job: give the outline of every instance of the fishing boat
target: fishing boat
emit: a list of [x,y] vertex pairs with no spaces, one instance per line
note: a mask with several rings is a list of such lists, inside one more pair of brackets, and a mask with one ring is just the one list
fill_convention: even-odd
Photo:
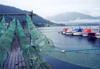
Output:
[[72,35],[74,31],[74,29],[70,29],[70,28],[66,31],[66,35]]
[[62,34],[66,34],[66,32],[68,29],[69,28],[64,28],[62,32]]
[[91,32],[87,35],[92,38],[100,38],[100,28],[95,28],[97,29],[92,29],[92,32]]
[[82,35],[82,33],[83,29],[81,28],[76,28],[75,30],[74,28],[73,35]]
[[91,31],[91,29],[84,29],[82,33],[82,36],[88,36],[88,33],[92,32]]

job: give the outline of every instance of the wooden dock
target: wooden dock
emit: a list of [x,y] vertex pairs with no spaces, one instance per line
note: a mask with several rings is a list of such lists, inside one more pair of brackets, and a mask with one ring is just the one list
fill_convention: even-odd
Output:
[[15,37],[12,43],[12,46],[9,52],[8,53],[8,57],[3,66],[3,69],[27,69],[25,63],[24,59],[22,55],[22,51],[20,47],[20,43],[18,38],[15,34]]

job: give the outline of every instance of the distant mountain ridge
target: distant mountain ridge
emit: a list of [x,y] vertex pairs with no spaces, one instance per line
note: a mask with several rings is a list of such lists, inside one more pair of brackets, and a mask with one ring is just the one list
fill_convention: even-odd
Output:
[[46,19],[51,21],[60,22],[67,22],[72,20],[81,19],[100,19],[97,17],[95,17],[88,15],[77,12],[67,12],[65,13],[59,14],[54,16],[48,17]]
[[[28,11],[22,10],[14,7],[3,5],[0,4],[0,14],[1,14],[5,13],[3,14],[7,13],[5,14],[10,13],[15,13],[13,14],[17,13],[22,14],[26,14],[30,12]],[[42,25],[47,24],[56,24],[52,22],[50,22],[50,21],[43,18],[36,14],[37,15],[32,17],[34,18],[32,19],[34,24],[38,26],[40,25],[38,24]],[[16,18],[20,20],[21,21],[26,21],[26,20],[25,16],[17,16]],[[6,17],[6,21],[10,21],[15,17],[13,16],[4,16]],[[2,17],[1,15],[0,17]]]
[[97,18],[100,18],[100,16],[97,16]]

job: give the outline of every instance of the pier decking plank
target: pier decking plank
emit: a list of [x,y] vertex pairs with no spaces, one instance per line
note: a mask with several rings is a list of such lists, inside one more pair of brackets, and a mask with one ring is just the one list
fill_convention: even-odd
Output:
[[[18,55],[17,57],[18,52],[16,52],[15,64],[16,63],[18,63]],[[18,65],[15,65],[15,69],[18,69]]]
[[11,53],[10,60],[9,58],[8,65],[8,69],[10,69],[12,60],[13,55],[12,54],[14,53]]
[[13,42],[12,41],[12,45],[10,51],[8,53],[8,57],[4,64],[4,65],[3,69],[26,69],[26,67],[24,59],[22,55],[22,50],[21,50],[19,41],[17,36],[15,34],[15,38]]

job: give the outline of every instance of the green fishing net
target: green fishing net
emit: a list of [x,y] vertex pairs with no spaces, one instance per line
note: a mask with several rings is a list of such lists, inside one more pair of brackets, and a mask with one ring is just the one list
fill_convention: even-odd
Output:
[[7,28],[7,32],[6,30],[5,33],[1,36],[0,41],[0,67],[1,69],[4,62],[7,58],[8,52],[11,46],[12,40],[13,42],[15,28],[15,19],[13,19],[10,23],[10,25],[8,29]]
[[1,36],[5,31],[6,27],[5,29],[6,26],[5,17],[3,17],[0,23],[0,38]]
[[96,49],[92,49],[78,50],[64,50],[60,48],[58,48],[54,46],[53,47],[53,42],[39,31],[34,25],[31,20],[30,16],[26,15],[27,25],[28,25],[28,29],[31,35],[33,46],[34,44],[37,49],[35,49],[45,54],[47,54],[53,57],[61,60],[64,61],[77,65],[85,67],[93,68],[98,69],[100,69],[100,48]]
[[[51,68],[52,69],[51,65],[49,63],[47,64],[46,65],[43,59],[39,54],[38,51],[35,50],[31,45],[31,44],[25,35],[24,31],[21,25],[17,19],[17,34],[19,38],[20,43],[22,51],[24,51],[22,53],[25,60],[25,61],[27,68],[28,69],[32,68],[33,69],[37,69],[35,68],[39,69],[37,68],[42,69],[46,69]],[[42,64],[43,63],[45,64]]]
[[65,50],[55,47],[47,47],[43,46],[41,49],[41,53],[42,52],[49,55],[53,57],[61,60],[64,61],[77,65],[85,67],[93,68],[98,69],[100,68],[100,49],[94,49],[80,50]]
[[41,49],[38,47],[45,46],[54,46],[53,42],[49,39],[37,29],[31,20],[30,16],[28,15],[26,15],[26,18],[29,32],[30,32],[33,45],[35,46],[37,50]]
[[[53,42],[38,30],[32,22],[30,16],[28,15],[26,15],[27,24],[26,28],[27,26],[30,34],[31,34],[31,42],[30,42],[26,36],[25,35],[24,29],[22,27],[18,20],[17,21],[17,28],[15,24],[15,19],[14,19],[11,21],[9,26],[7,30],[5,32],[5,18],[3,17],[2,21],[0,23],[0,65],[1,69],[4,62],[7,58],[8,52],[11,47],[11,44],[13,40],[15,31],[15,29],[18,36],[20,43],[21,48],[23,52],[22,53],[23,57],[24,57],[27,69],[31,69],[29,68],[36,69],[52,69],[52,67],[47,61],[46,63],[42,57],[43,56],[46,54],[47,54],[53,57],[63,61],[71,63],[77,65],[85,67],[93,68],[98,69],[100,69],[100,48],[94,49],[77,50],[66,50],[59,48],[58,48],[55,46],[54,46]],[[34,45],[32,48],[31,43],[32,42],[33,46]]]

